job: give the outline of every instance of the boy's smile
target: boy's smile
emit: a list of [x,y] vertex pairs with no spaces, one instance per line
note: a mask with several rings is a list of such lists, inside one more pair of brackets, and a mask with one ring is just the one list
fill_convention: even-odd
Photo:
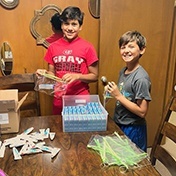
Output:
[[139,46],[137,45],[136,41],[131,41],[133,42],[129,42],[126,44],[121,46],[120,50],[120,54],[121,54],[123,60],[127,63],[127,62],[131,62],[139,59],[141,54],[143,54],[145,49],[140,50]]
[[67,22],[63,22],[62,25],[62,29],[64,36],[65,39],[70,42],[79,36],[78,35],[79,32],[82,28],[79,23],[78,20],[67,20]]

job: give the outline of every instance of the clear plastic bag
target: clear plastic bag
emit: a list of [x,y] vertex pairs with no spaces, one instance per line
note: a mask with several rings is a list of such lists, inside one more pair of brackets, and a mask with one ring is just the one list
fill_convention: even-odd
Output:
[[91,137],[87,146],[89,148],[93,149],[98,152],[98,153],[101,157],[103,166],[109,166],[114,165],[123,166],[127,171],[129,168],[133,168],[133,167],[138,165],[139,162],[148,157],[147,153],[146,153],[140,149],[129,139],[124,135],[123,136],[117,135],[119,134],[115,132],[114,134],[105,136],[96,135]]
[[45,72],[40,72],[36,74],[36,80],[34,90],[37,91],[45,93],[48,95],[53,96],[57,98],[59,98],[63,95],[65,95],[67,88],[67,83],[66,83],[59,78],[56,77],[56,76],[49,74]]

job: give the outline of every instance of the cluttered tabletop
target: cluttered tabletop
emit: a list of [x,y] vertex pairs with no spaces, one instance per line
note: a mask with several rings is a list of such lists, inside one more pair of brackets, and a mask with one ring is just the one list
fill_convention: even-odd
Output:
[[[9,176],[55,176],[59,175],[64,176],[115,176],[119,175],[132,176],[130,175],[139,176],[156,176],[160,175],[151,164],[148,159],[146,153],[139,151],[129,143],[128,147],[122,146],[123,142],[129,141],[120,136],[124,136],[122,132],[110,117],[108,117],[107,124],[107,131],[77,132],[63,132],[62,116],[52,116],[42,116],[21,118],[19,132],[12,134],[2,134],[0,142],[0,169],[4,171]],[[129,152],[133,154],[133,158],[137,157],[133,162],[132,159],[126,158],[131,154],[127,153],[123,156],[122,153]],[[113,150],[113,148],[118,149],[119,152]]]

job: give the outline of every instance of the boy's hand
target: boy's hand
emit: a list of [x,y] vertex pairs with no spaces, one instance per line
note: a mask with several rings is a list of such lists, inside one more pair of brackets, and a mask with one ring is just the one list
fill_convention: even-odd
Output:
[[74,81],[79,80],[80,77],[79,74],[67,73],[62,77],[62,80],[66,82],[66,83],[70,83]]
[[107,91],[112,95],[110,96],[117,97],[120,95],[121,95],[121,94],[116,84],[117,83],[112,82],[108,82],[107,89]]
[[48,71],[45,69],[37,69],[37,71],[35,73],[38,75],[43,75]]

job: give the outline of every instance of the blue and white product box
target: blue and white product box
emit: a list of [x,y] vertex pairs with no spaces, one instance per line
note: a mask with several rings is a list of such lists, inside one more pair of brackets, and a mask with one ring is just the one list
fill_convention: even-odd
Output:
[[75,132],[94,131],[105,131],[107,130],[107,126],[108,114],[100,102],[99,97],[98,95],[66,95],[64,96],[63,97],[63,106],[62,115],[63,131],[66,132]]

